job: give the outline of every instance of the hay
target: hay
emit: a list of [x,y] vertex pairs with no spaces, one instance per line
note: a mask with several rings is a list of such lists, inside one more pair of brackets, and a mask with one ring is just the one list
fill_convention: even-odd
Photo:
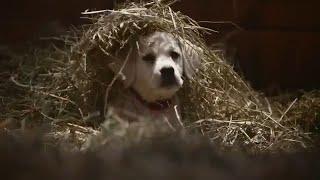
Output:
[[[242,147],[251,152],[264,152],[278,150],[292,151],[298,148],[312,147],[313,143],[308,127],[302,127],[298,122],[304,119],[311,109],[317,109],[314,113],[318,113],[320,99],[314,99],[313,103],[309,104],[304,100],[297,100],[282,104],[269,100],[254,90],[222,59],[203,44],[202,33],[209,33],[208,29],[203,28],[190,18],[178,12],[174,12],[169,5],[172,1],[152,1],[148,3],[127,3],[114,10],[108,10],[96,12],[85,12],[86,17],[91,19],[93,23],[74,30],[63,38],[66,47],[58,48],[54,46],[36,51],[31,55],[11,58],[20,64],[14,74],[10,78],[10,82],[4,81],[1,85],[3,92],[1,111],[5,112],[0,117],[4,122],[14,120],[24,127],[35,122],[61,125],[53,130],[56,135],[66,130],[66,124],[73,123],[86,129],[89,125],[95,128],[104,120],[101,113],[103,109],[106,90],[113,85],[114,75],[105,67],[111,57],[117,58],[117,53],[128,45],[135,44],[138,36],[154,31],[165,31],[194,43],[203,49],[202,68],[196,77],[188,82],[179,93],[183,110],[182,114],[187,130],[197,131],[226,147]],[[72,126],[73,133],[79,132],[79,128]],[[314,122],[319,119],[319,115],[312,116]],[[85,134],[91,135],[93,131],[88,130]],[[6,79],[9,73],[1,76]],[[319,96],[318,91],[312,94]],[[11,96],[14,91],[15,96]]]

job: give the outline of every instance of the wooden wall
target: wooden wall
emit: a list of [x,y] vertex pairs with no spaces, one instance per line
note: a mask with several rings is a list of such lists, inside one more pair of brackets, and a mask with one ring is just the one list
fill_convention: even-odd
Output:
[[234,28],[231,24],[217,23],[203,23],[202,25],[218,30],[221,32],[207,37],[208,43],[214,43],[222,41],[227,44],[227,52],[235,63],[239,64],[245,76],[252,82],[253,86],[259,89],[265,90],[269,93],[275,93],[279,90],[292,90],[302,88],[306,89],[319,88],[320,84],[320,1],[314,0],[303,1],[297,0],[199,0],[195,1],[191,0],[182,0],[182,3],[176,5],[176,9],[179,9],[199,21],[209,21],[226,22],[231,21],[237,24],[240,28]]
[[[208,44],[223,42],[227,45],[226,51],[236,64],[239,64],[246,77],[251,81],[254,87],[266,90],[272,93],[275,89],[320,88],[320,59],[320,1],[316,0],[300,1],[302,0],[196,0],[181,0],[173,6],[175,10],[182,11],[198,21],[212,21],[217,23],[202,23],[202,25],[214,29],[219,30],[219,32],[206,37]],[[49,0],[45,1],[41,0],[5,0],[0,7],[0,42],[5,43],[21,42],[33,36],[44,26],[49,22],[54,21],[58,21],[65,25],[73,23],[79,23],[80,12],[86,9],[99,9],[112,8],[114,0]],[[241,28],[235,28],[235,26],[227,22],[234,22]]]
[[80,18],[82,12],[87,9],[113,9],[113,0],[2,0],[0,7],[0,43],[17,43],[34,38],[35,38],[44,31],[51,31],[45,28],[54,28],[51,26],[57,23],[62,26],[67,26],[71,24],[77,24],[83,22]]

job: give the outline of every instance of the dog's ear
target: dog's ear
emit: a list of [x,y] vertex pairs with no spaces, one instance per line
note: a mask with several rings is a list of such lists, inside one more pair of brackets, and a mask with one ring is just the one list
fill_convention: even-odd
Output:
[[201,58],[203,51],[201,48],[193,44],[189,41],[188,40],[180,39],[180,46],[182,50],[183,63],[183,67],[184,73],[189,79],[191,79],[200,67],[201,63]]
[[118,56],[118,58],[112,58],[113,60],[113,62],[109,63],[108,66],[110,69],[110,70],[114,72],[117,77],[118,75],[120,79],[123,83],[125,88],[127,88],[131,86],[135,79],[136,69],[136,57],[133,49],[128,49],[130,50],[125,51],[125,53],[121,52],[120,54],[127,54],[123,57],[124,56]]

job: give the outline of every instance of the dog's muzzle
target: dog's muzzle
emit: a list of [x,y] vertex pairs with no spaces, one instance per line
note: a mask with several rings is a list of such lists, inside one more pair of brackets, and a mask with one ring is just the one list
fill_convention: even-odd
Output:
[[165,67],[160,70],[161,76],[161,86],[166,87],[174,86],[178,84],[177,80],[175,76],[175,73],[174,68],[170,67]]

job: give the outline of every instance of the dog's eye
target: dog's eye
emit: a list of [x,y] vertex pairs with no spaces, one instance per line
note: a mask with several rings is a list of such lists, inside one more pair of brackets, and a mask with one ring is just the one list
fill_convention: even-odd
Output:
[[170,57],[174,60],[178,59],[180,56],[180,54],[174,51],[170,51]]
[[145,55],[142,57],[143,60],[147,62],[152,63],[156,60],[156,56],[154,54],[150,53]]

